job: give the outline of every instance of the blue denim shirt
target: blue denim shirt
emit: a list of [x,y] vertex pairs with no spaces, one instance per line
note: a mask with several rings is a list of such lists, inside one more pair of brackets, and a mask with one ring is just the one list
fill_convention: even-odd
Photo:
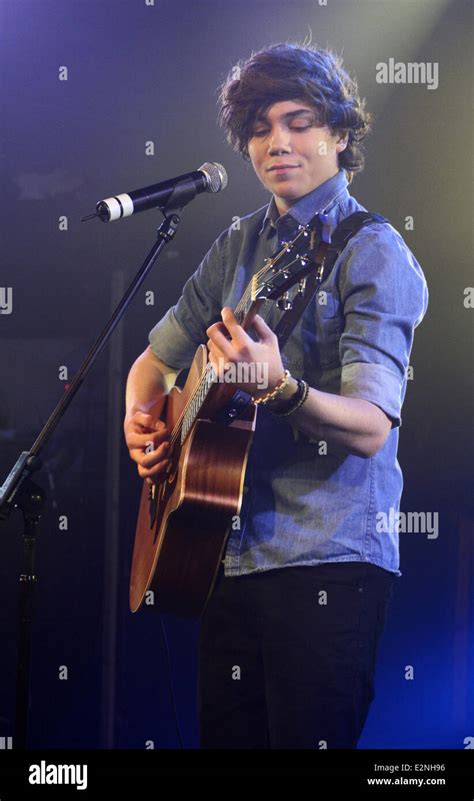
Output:
[[[338,453],[298,431],[290,417],[278,418],[263,406],[258,409],[257,425],[249,457],[240,519],[231,529],[225,555],[225,574],[231,576],[290,566],[340,562],[369,562],[399,574],[398,531],[377,531],[377,513],[398,512],[403,482],[397,457],[398,431],[406,388],[406,373],[415,330],[427,310],[428,292],[422,269],[398,232],[388,223],[374,223],[360,230],[347,245],[290,336],[284,348],[284,363],[295,377],[304,377],[311,386],[324,392],[368,400],[382,409],[392,420],[392,428],[382,449],[371,458]],[[353,211],[366,210],[349,194],[346,173],[342,170],[294,204],[287,213],[279,217],[274,201],[241,219],[221,233],[184,287],[180,298],[150,332],[149,341],[153,352],[170,367],[188,368],[199,344],[207,342],[206,328],[220,319],[222,306],[236,307],[252,275],[262,267],[265,258],[274,254],[282,241],[295,235],[298,224],[306,224],[317,212],[326,214],[332,230]],[[273,329],[282,314],[272,302],[261,314]]]

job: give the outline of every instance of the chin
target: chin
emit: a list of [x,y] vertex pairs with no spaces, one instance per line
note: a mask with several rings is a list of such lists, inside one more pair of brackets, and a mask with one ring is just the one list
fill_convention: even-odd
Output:
[[294,203],[298,201],[306,193],[302,191],[296,191],[295,191],[284,194],[280,194],[277,196],[287,203]]

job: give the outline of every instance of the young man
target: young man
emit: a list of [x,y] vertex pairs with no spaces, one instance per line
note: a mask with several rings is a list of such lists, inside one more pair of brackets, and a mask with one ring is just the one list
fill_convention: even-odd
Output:
[[[333,232],[339,222],[362,207],[348,192],[348,182],[364,165],[359,145],[369,129],[369,119],[352,80],[332,52],[280,43],[253,55],[230,74],[220,90],[220,119],[233,146],[249,159],[259,179],[272,195],[269,205],[250,214],[220,235],[184,288],[181,297],[149,334],[150,345],[131,368],[127,386],[126,441],[140,476],[151,479],[165,471],[168,433],[156,418],[163,396],[179,369],[189,367],[198,344],[207,342],[212,362],[266,364],[268,389],[254,383],[236,384],[261,401],[247,469],[240,528],[231,531],[222,568],[201,624],[199,675],[199,712],[202,746],[232,748],[356,748],[373,695],[376,652],[393,583],[399,567],[397,532],[379,531],[377,513],[398,510],[403,480],[397,460],[398,430],[414,329],[427,311],[427,288],[421,268],[401,237],[389,223],[371,223],[352,237],[290,336],[282,354],[272,330],[282,313],[271,303],[265,320],[257,316],[252,337],[241,328],[232,312],[253,273],[317,213],[324,214]],[[299,378],[308,383],[307,397],[301,401]],[[144,449],[151,436],[157,449],[147,455]]]

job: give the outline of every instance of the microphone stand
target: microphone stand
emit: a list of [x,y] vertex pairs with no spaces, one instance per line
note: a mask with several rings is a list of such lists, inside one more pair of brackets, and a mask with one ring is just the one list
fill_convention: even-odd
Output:
[[23,569],[20,574],[18,655],[13,749],[26,749],[30,677],[31,647],[31,628],[33,616],[34,587],[38,578],[35,572],[35,550],[42,512],[46,502],[46,492],[30,478],[42,465],[39,454],[67,409],[90,369],[104,349],[112,334],[165,245],[173,239],[181,219],[178,213],[187,200],[178,208],[174,202],[174,209],[165,208],[162,212],[165,216],[157,230],[157,239],[109,320],[93,345],[69,387],[49,417],[30,450],[22,452],[0,489],[0,520],[6,520],[14,507],[21,509],[23,516]]

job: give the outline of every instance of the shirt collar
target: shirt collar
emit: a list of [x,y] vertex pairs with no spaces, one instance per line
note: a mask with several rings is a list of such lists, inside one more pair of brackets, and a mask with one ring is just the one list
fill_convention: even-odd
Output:
[[348,194],[347,188],[348,182],[344,168],[340,169],[338,173],[330,178],[306,195],[301,198],[284,214],[279,216],[273,195],[269,203],[260,229],[258,233],[262,234],[268,224],[275,228],[277,220],[279,225],[291,220],[304,226],[318,213],[326,213],[340,195],[344,193]]

